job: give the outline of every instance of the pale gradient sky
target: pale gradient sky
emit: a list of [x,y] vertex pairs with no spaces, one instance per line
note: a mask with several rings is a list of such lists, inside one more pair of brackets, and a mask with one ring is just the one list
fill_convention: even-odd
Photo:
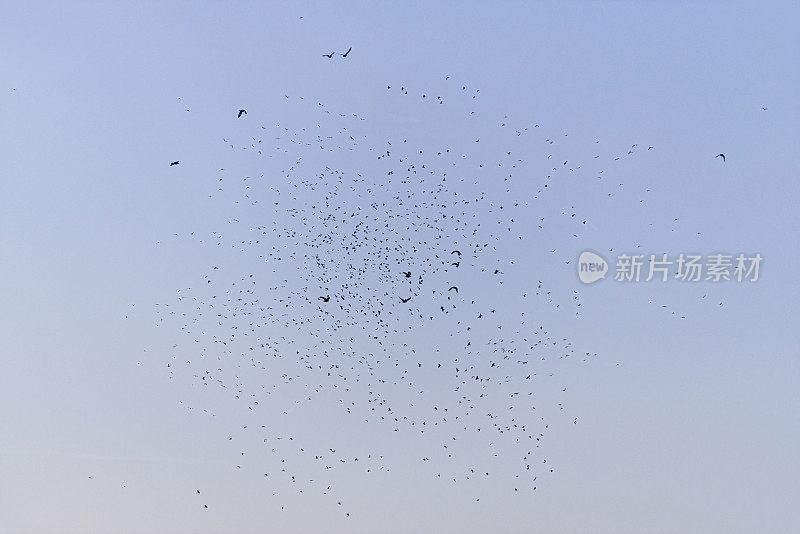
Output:
[[[2,2],[0,15],[0,531],[12,533],[400,532],[735,533],[800,531],[800,331],[797,327],[800,140],[800,3],[665,2],[364,3],[140,2]],[[231,216],[229,204],[213,201],[219,167],[233,177],[258,172],[252,161],[226,149],[222,137],[248,138],[234,111],[247,107],[249,124],[313,126],[319,118],[314,102],[368,118],[363,130],[376,138],[399,129],[424,143],[454,135],[452,122],[437,123],[416,104],[397,105],[385,86],[438,87],[447,75],[481,89],[480,114],[487,129],[505,115],[519,124],[537,123],[573,157],[591,164],[594,153],[613,154],[638,143],[639,152],[604,173],[609,184],[625,183],[611,202],[590,173],[554,192],[553,212],[572,205],[592,221],[581,238],[555,232],[516,252],[516,283],[540,278],[567,300],[574,289],[581,294],[581,316],[544,310],[549,330],[598,357],[589,365],[564,365],[558,373],[570,392],[545,446],[555,470],[531,493],[512,497],[488,482],[479,504],[458,487],[434,485],[419,464],[403,464],[402,452],[415,444],[403,435],[384,447],[398,458],[391,474],[370,478],[346,472],[336,483],[353,513],[350,519],[321,495],[287,496],[283,512],[266,498],[273,490],[258,474],[236,471],[226,436],[249,419],[228,396],[200,394],[188,380],[170,380],[162,364],[179,332],[158,325],[157,303],[174,302],[176,289],[197,283],[208,257],[175,234],[210,233]],[[755,284],[619,284],[609,280],[587,287],[578,282],[572,261],[583,250],[631,250],[639,244],[643,253],[762,253],[761,279]],[[506,153],[501,138],[482,137],[480,150]],[[336,429],[311,427],[301,417],[295,430],[309,437]],[[321,53],[354,47],[346,61],[328,61]],[[515,147],[533,161],[543,147]],[[214,410],[216,418],[187,410],[187,404]],[[202,487],[209,511],[199,507],[194,488]],[[353,427],[354,435],[371,444],[367,428]],[[282,95],[304,96],[309,105],[288,102]],[[661,308],[663,303],[687,318],[680,321]],[[557,247],[558,259],[540,252]]]

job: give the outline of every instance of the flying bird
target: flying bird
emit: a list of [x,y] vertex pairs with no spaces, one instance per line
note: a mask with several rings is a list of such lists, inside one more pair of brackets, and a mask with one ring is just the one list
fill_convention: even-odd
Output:
[[240,109],[238,112],[237,118],[239,118],[243,115],[247,115],[247,111],[244,109]]
[[324,297],[320,296],[319,298],[323,300],[325,302],[329,302],[330,300],[330,296],[326,296]]
[[324,54],[322,55],[330,59],[331,58],[334,56],[335,52],[331,52],[330,54]]
[[402,303],[406,303],[411,300],[411,297],[409,297],[405,299],[404,300],[401,296],[400,298],[400,300]]
[[412,274],[409,270],[408,272],[403,272],[403,274],[404,274],[406,278],[410,278]]
[[449,288],[448,291],[453,290],[455,290],[457,294],[458,292],[458,288],[455,286],[453,286]]
[[714,157],[717,158],[721,157],[723,160],[724,163],[726,160],[725,155],[722,153],[721,153]]
[[179,165],[179,161],[174,161],[170,163],[170,167],[171,166]]
[[342,54],[343,57],[347,57],[350,52],[352,49],[352,47],[351,47],[347,50],[348,51]]

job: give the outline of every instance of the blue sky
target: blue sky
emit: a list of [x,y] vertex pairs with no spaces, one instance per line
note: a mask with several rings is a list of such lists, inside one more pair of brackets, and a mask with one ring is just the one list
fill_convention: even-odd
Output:
[[[0,40],[0,135],[4,170],[0,186],[0,519],[8,532],[261,532],[269,528],[285,532],[792,532],[798,528],[798,366],[797,295],[798,162],[799,8],[795,3],[650,2],[420,3],[404,6],[375,3],[78,3],[6,3]],[[309,167],[375,168],[372,160],[299,148],[268,160],[241,148],[257,137],[272,149],[291,147],[260,129],[312,129],[333,133],[343,124],[364,137],[363,147],[385,147],[386,139],[406,139],[423,148],[447,146],[482,161],[512,152],[523,160],[510,195],[531,202],[515,211],[525,246],[504,243],[492,260],[507,270],[506,286],[526,288],[542,280],[563,309],[511,299],[474,279],[476,294],[513,315],[523,311],[590,360],[555,362],[556,382],[541,387],[542,404],[552,408],[544,452],[554,472],[541,477],[536,491],[510,495],[502,476],[468,484],[441,485],[414,453],[429,445],[407,432],[387,437],[374,425],[337,422],[334,411],[303,411],[274,425],[308,443],[340,443],[356,453],[383,450],[392,471],[367,476],[351,468],[335,474],[336,498],[311,488],[301,495],[286,480],[265,480],[258,467],[235,468],[240,448],[267,465],[271,460],[249,433],[232,434],[255,421],[227,391],[198,388],[194,367],[165,368],[164,363],[195,353],[165,306],[178,306],[177,289],[195,287],[215,264],[231,278],[253,270],[252,258],[203,245],[221,228],[233,241],[250,235],[230,219],[271,224],[281,216],[243,205],[244,194],[269,198],[270,187],[286,187],[280,166],[298,153]],[[650,253],[760,253],[765,259],[755,284],[578,282],[574,260],[588,248],[610,259],[619,251]],[[550,170],[547,154],[575,162],[574,172],[551,181],[546,203],[531,200]],[[320,478],[298,453],[285,452],[298,474]],[[588,222],[579,232],[559,215],[571,208]],[[420,100],[421,93],[446,95],[442,112]],[[498,472],[515,473],[510,456],[491,461]],[[321,53],[353,46],[348,58],[324,59]],[[236,378],[259,388],[261,376],[243,371]],[[438,333],[423,333],[414,341],[435,346]],[[418,379],[434,388],[437,376],[422,370]],[[535,126],[539,131],[516,137],[509,129]],[[246,190],[244,178],[261,176],[258,189]],[[273,404],[292,403],[292,387]],[[496,181],[488,195],[507,195]],[[482,459],[478,444],[463,453]]]

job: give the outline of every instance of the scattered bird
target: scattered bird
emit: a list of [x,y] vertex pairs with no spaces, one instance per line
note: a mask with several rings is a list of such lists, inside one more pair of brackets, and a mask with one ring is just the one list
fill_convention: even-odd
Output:
[[170,163],[170,167],[171,166],[179,165],[180,162],[178,161],[174,161]]
[[238,112],[237,118],[241,118],[242,115],[247,115],[247,111],[244,109],[240,109]]

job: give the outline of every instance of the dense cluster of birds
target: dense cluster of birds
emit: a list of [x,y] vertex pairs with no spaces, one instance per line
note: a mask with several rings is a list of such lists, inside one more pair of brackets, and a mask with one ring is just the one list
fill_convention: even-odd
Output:
[[[495,121],[475,122],[480,91],[446,78],[437,94],[389,84],[385,94],[399,106],[421,107],[424,116],[446,107],[447,135],[427,135],[428,128],[398,122],[379,140],[367,116],[335,111],[323,103],[285,95],[286,105],[297,105],[319,120],[305,126],[243,122],[225,143],[233,157],[250,158],[264,173],[233,177],[220,168],[214,195],[225,215],[225,226],[206,235],[194,231],[189,237],[213,257],[198,283],[178,289],[175,301],[157,304],[158,325],[172,324],[184,337],[164,362],[170,377],[187,379],[206,392],[213,390],[234,399],[246,423],[226,438],[237,450],[235,467],[261,470],[271,494],[280,499],[279,487],[301,494],[315,490],[335,496],[337,472],[351,468],[365,474],[388,473],[404,457],[423,464],[432,479],[468,486],[475,500],[480,500],[483,478],[499,478],[510,492],[534,492],[541,476],[554,471],[543,448],[552,417],[563,416],[566,387],[557,373],[564,361],[589,362],[594,355],[577,349],[567,337],[551,331],[536,312],[549,308],[580,315],[581,299],[578,290],[558,291],[527,272],[521,285],[517,256],[548,232],[559,231],[559,238],[578,237],[588,225],[574,205],[554,206],[548,193],[568,176],[603,177],[603,166],[638,154],[638,143],[611,154],[590,154],[585,162],[574,161],[559,150],[559,140],[568,134],[544,135],[538,124],[516,124],[507,115]],[[537,162],[525,156],[531,145],[541,150]],[[255,450],[267,451],[258,461],[244,463]],[[562,263],[569,263],[574,250],[567,250]]]

